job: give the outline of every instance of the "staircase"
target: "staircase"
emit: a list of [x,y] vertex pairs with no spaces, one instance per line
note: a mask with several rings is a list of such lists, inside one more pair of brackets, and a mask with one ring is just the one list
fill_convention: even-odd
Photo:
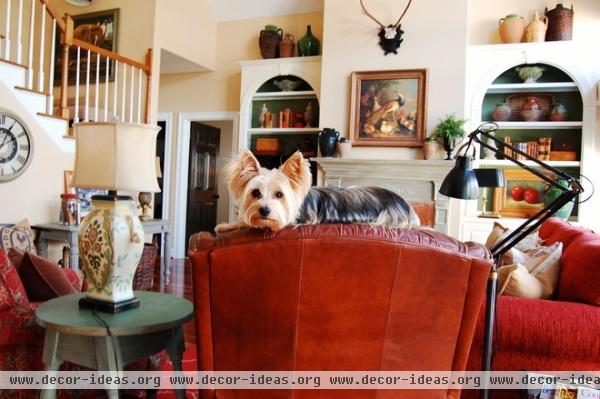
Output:
[[83,41],[74,34],[74,21],[69,15],[61,17],[47,4],[47,0],[0,0],[0,82],[18,101],[43,130],[63,152],[74,153],[74,138],[69,129],[70,124],[82,122],[109,122],[148,123],[152,49],[148,50],[144,62],[138,62],[106,49]]

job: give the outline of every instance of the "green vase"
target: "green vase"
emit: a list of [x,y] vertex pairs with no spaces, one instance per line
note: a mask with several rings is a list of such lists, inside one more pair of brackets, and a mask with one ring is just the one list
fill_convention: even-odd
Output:
[[297,43],[298,49],[298,56],[316,56],[320,54],[320,43],[318,39],[313,35],[311,29],[311,25],[307,25],[307,30],[306,35],[301,38]]
[[[554,216],[564,220],[567,220],[570,216],[574,207],[575,199],[566,204],[554,214]],[[546,193],[544,197],[544,205],[547,206],[549,205],[557,198],[562,194],[561,190],[557,188],[550,188]],[[566,180],[559,180],[558,183],[562,186],[568,188],[569,184]]]

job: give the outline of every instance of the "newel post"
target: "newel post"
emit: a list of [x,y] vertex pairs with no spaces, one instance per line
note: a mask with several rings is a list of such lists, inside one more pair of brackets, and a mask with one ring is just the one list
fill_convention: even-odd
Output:
[[146,77],[147,81],[146,90],[145,118],[145,123],[150,123],[150,108],[151,104],[152,72],[152,65],[153,49],[149,48],[147,51],[145,60],[146,68]]
[[[64,20],[65,24],[65,30],[61,35],[62,52],[61,57],[61,78],[60,101],[60,116],[69,119],[70,115],[68,104],[68,80],[69,58],[69,50],[73,43],[73,31],[74,27],[72,18],[69,14],[65,14]],[[78,64],[75,68],[79,68]]]

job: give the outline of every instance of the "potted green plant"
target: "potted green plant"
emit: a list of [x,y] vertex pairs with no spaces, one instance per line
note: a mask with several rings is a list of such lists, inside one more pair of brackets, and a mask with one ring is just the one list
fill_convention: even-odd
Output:
[[436,127],[432,134],[436,137],[443,139],[444,148],[447,152],[447,156],[446,160],[453,160],[452,151],[454,150],[457,140],[461,138],[465,135],[464,126],[466,120],[462,119],[457,119],[454,114],[448,115],[443,119],[440,119],[440,123]]
[[438,142],[436,136],[432,134],[426,138],[423,147],[424,158],[427,160],[434,159],[438,158],[437,157]]

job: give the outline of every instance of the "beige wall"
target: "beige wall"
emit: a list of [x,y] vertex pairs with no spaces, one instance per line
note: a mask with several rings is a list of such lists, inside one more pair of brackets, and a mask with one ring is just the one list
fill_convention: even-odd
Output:
[[[501,43],[498,31],[498,20],[508,14],[517,14],[524,17],[526,23],[530,22],[536,10],[543,14],[545,7],[552,10],[556,5],[558,1],[550,0],[505,1],[489,0],[469,0],[469,44],[475,45]],[[574,14],[573,40],[598,40],[598,26],[600,22],[600,0],[573,0],[562,3],[566,8],[573,4]]]
[[[465,64],[467,29],[466,0],[447,2],[435,0],[414,1],[403,19],[404,40],[396,56],[392,54],[385,56],[378,44],[377,25],[363,14],[358,3],[345,0],[326,0],[324,14],[324,40],[321,94],[321,127],[334,127],[347,136],[349,129],[350,99],[350,76],[353,71],[386,70],[424,68],[428,69],[428,76],[426,132],[430,132],[441,117],[454,112],[460,118],[464,113]],[[359,158],[392,159],[409,159],[422,157],[421,149],[393,148],[365,148],[353,147],[352,157]],[[369,11],[385,24],[395,22],[401,12],[398,2],[387,0],[369,0]]]

